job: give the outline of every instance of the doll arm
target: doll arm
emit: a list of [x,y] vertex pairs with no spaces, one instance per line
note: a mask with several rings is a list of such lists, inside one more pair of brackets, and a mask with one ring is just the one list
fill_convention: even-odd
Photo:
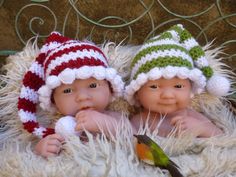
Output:
[[141,122],[142,120],[139,114],[132,116],[130,120],[130,121],[132,128],[133,134],[137,134],[139,129],[140,129]]
[[223,131],[214,124],[206,117],[202,114],[192,110],[188,110],[188,111],[186,115],[179,115],[172,118],[171,119],[171,124],[175,126],[177,128],[177,132],[180,133],[184,131],[192,132],[193,133],[198,137],[210,137],[218,135],[223,134]]
[[36,145],[34,148],[34,150],[36,154],[46,158],[49,157],[58,155],[61,149],[62,145],[63,141],[64,143],[64,138],[61,136],[57,134],[51,134],[46,137],[41,139]]
[[93,110],[85,110],[78,112],[75,117],[76,119],[76,126],[75,130],[77,131],[81,131],[84,129],[85,129],[90,132],[95,133],[99,133],[103,131],[107,137],[110,137],[111,133],[113,135],[115,135],[116,129],[118,123],[118,119],[121,115],[117,113],[107,114],[108,113],[103,113]]

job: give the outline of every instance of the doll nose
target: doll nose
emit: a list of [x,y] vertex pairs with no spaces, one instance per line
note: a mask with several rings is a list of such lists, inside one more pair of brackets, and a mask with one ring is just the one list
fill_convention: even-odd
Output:
[[90,98],[90,96],[88,92],[84,90],[78,90],[78,93],[76,95],[76,101],[80,102],[81,101],[86,100]]
[[160,94],[161,98],[173,98],[174,96],[174,94],[172,90],[168,88],[163,89],[161,92],[161,96]]

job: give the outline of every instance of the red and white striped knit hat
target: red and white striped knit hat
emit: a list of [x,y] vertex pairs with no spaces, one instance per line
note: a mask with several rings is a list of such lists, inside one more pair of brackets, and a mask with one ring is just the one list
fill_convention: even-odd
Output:
[[53,89],[54,89],[62,84],[70,84],[77,79],[86,79],[93,77],[99,80],[103,80],[104,79],[110,82],[114,97],[118,97],[122,96],[124,84],[121,78],[117,73],[115,69],[109,67],[106,56],[104,54],[97,46],[89,42],[83,42],[65,37],[55,31],[47,38],[46,42],[41,49],[40,53],[29,69],[26,73],[23,79],[23,85],[20,94],[18,104],[18,112],[20,119],[23,123],[25,129],[29,132],[39,137],[43,137],[54,133],[54,129],[40,126],[37,121],[36,114],[36,108],[39,103],[41,108],[51,112],[57,110],[51,100],[51,96]]

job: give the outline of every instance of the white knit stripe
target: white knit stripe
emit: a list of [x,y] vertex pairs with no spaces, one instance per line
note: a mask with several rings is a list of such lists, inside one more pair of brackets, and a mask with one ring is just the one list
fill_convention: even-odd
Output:
[[179,33],[177,31],[173,30],[170,30],[166,32],[170,32],[173,38],[174,39],[176,39],[174,40],[179,42],[180,38]]
[[180,47],[184,47],[179,44],[181,43],[178,43],[172,39],[160,39],[162,40],[158,40],[153,42],[147,43],[142,46],[139,51],[141,51],[153,46],[170,45],[176,45]]
[[37,128],[34,128],[34,131],[31,133],[33,134],[40,138],[42,138],[44,134],[43,131],[47,130],[45,129],[47,128],[41,127]]
[[155,58],[168,56],[169,57],[180,57],[184,60],[185,60],[189,61],[193,66],[193,63],[191,57],[184,52],[180,51],[182,50],[171,49],[171,50],[158,51],[158,52],[155,51],[150,53],[146,55],[136,62],[132,70],[131,75],[131,77],[132,79],[140,67],[144,64],[149,61],[151,61]]
[[183,31],[184,29],[184,28],[182,24],[177,24],[177,26],[181,28]]
[[32,63],[32,64],[29,70],[33,73],[40,77],[40,78],[44,79],[44,70],[42,66],[42,65],[37,62],[36,62]]
[[36,91],[28,87],[22,86],[20,94],[20,98],[24,98],[36,104],[37,102],[38,104],[38,96],[37,92],[34,92]]
[[154,40],[160,37],[160,35],[158,35],[152,38],[150,38],[150,40]]
[[40,53],[44,53],[49,52],[47,51],[55,48],[56,48],[62,44],[57,42],[53,41],[55,42],[51,42],[45,45],[44,44],[40,50]]
[[44,62],[44,66],[45,64],[49,58],[50,57],[54,54],[60,51],[62,51],[71,47],[78,46],[82,46],[82,44],[80,43],[78,43],[78,41],[77,41],[72,40],[68,41],[64,43],[62,44],[64,45],[61,44],[57,47],[52,50],[48,53],[46,58]]
[[183,45],[188,51],[192,48],[196,46],[199,46],[198,42],[193,38],[193,37],[188,39],[184,41],[183,40]]
[[204,57],[206,56],[200,56],[200,58],[198,58],[198,59],[194,61],[194,64],[199,68],[200,68],[204,67],[209,66],[208,60]]
[[22,109],[21,108],[18,112],[18,114],[20,118],[20,120],[24,123],[30,121],[36,121],[36,118],[35,113],[31,113]]
[[60,52],[58,51],[62,51],[69,48],[77,46],[89,46],[94,47],[94,45],[87,43],[79,42],[75,40],[72,40],[68,41],[64,43],[63,44],[63,45],[57,48],[56,48],[50,52],[48,54],[44,63],[44,65],[49,58],[50,57],[55,53]]
[[91,50],[84,51],[86,50],[81,51],[71,52],[67,54],[63,54],[62,56],[58,57],[57,57],[53,60],[51,62],[48,66],[47,70],[46,71],[46,77],[48,77],[48,76],[53,69],[55,69],[55,67],[59,66],[63,63],[66,63],[72,60],[77,60],[78,56],[80,56],[80,59],[84,59],[86,57],[90,58],[92,57],[98,60],[100,60],[106,64],[104,65],[108,65],[106,60],[102,54],[97,51]]

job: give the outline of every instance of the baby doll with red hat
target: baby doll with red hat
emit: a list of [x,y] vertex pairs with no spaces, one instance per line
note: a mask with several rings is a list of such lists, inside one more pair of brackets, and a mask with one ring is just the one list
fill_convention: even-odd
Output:
[[[65,136],[76,134],[80,135],[80,131],[86,130],[92,133],[98,133],[103,132],[109,137],[110,133],[114,134],[117,122],[121,116],[119,113],[107,110],[108,104],[117,97],[122,96],[124,84],[121,77],[117,73],[115,69],[109,67],[107,58],[99,47],[90,42],[83,42],[65,37],[54,31],[47,39],[36,59],[26,73],[23,79],[23,86],[22,86],[18,103],[18,112],[20,119],[23,123],[24,129],[42,139],[36,144],[35,149],[36,153],[44,157],[57,155],[61,149]],[[57,121],[55,128],[47,128],[39,125],[36,115],[38,103],[43,110],[54,112],[58,112],[64,116]]]

